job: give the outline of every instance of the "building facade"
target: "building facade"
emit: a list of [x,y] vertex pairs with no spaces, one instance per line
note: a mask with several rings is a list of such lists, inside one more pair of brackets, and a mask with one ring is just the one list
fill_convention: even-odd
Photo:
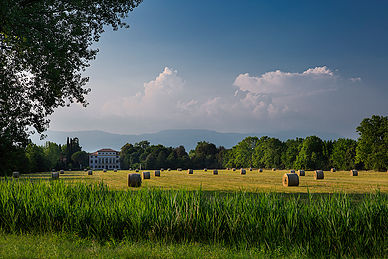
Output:
[[97,151],[89,154],[89,167],[92,169],[120,169],[120,165],[119,152],[111,149],[101,149]]

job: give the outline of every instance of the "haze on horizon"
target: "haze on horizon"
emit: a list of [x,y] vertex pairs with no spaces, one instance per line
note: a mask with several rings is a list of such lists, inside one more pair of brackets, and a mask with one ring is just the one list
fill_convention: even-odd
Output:
[[65,131],[88,130],[101,130],[114,133],[133,134],[156,132],[167,129],[202,129],[240,133],[307,130],[333,133],[349,137],[357,136],[355,130],[363,118],[376,114],[387,116],[388,98],[386,69],[388,65],[388,16],[388,4],[380,1],[279,1],[275,3],[266,1],[222,1],[205,1],[201,4],[197,1],[168,0],[164,1],[149,0],[144,2],[130,14],[128,21],[131,29],[105,32],[97,45],[100,50],[96,60],[86,72],[90,79],[88,86],[92,91],[88,96],[89,105],[86,109],[79,105],[58,109],[51,117],[50,130]]

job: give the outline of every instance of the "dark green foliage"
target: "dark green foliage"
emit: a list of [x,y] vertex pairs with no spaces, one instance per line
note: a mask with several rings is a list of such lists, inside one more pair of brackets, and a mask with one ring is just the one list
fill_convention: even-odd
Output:
[[282,155],[284,148],[284,144],[279,139],[266,137],[262,137],[257,144],[254,151],[253,157],[253,161],[252,165],[256,167],[275,168],[283,168],[284,166],[282,162]]
[[311,136],[304,139],[302,144],[301,149],[296,159],[295,163],[295,167],[298,169],[314,170],[317,169],[326,169],[329,167],[327,163],[327,159],[324,153],[324,143],[319,137],[315,136]]
[[[32,128],[41,134],[48,126],[49,121],[48,116],[52,114],[55,108],[65,106],[75,102],[87,105],[85,97],[90,90],[84,87],[89,79],[82,74],[96,56],[98,50],[91,48],[93,43],[97,42],[106,27],[111,26],[114,30],[127,26],[122,20],[143,0],[106,0],[86,1],[76,0],[72,1],[54,0],[0,0],[0,142],[7,145],[7,149],[12,149],[11,146],[25,147]],[[6,160],[10,160],[12,153],[2,153]],[[11,170],[12,165],[4,170]]]
[[303,141],[303,139],[301,138],[297,138],[294,140],[292,139],[288,140],[284,143],[285,145],[285,150],[282,155],[282,162],[285,168],[292,169],[292,168],[296,168],[295,165],[295,161],[300,151]]
[[374,115],[370,118],[365,118],[357,128],[357,132],[361,135],[358,140],[356,159],[356,163],[363,163],[366,169],[383,170],[388,170],[388,116],[378,116]]
[[217,147],[213,144],[208,142],[202,141],[203,142],[198,142],[196,147],[191,158],[193,164],[195,168],[219,168],[223,165],[219,165],[217,157],[218,151]]
[[[22,173],[31,173],[51,171],[53,169],[57,170],[75,167],[72,169],[80,169],[80,164],[83,167],[87,167],[89,163],[88,160],[88,152],[82,151],[77,138],[74,139],[69,139],[68,144],[62,146],[52,142],[46,142],[45,146],[40,146],[30,143],[25,147],[9,145],[3,145],[0,141],[0,176],[11,175],[12,171],[18,171]],[[66,158],[70,156],[70,161]],[[7,153],[7,156],[2,154]]]
[[255,149],[259,143],[259,139],[256,137],[247,137],[232,148],[232,154],[230,155],[231,161],[227,164],[231,167],[248,167],[253,166],[253,155],[255,151]]
[[140,166],[145,169],[171,168],[175,168],[179,167],[186,168],[190,167],[191,161],[183,146],[180,146],[176,148],[166,147],[162,145],[152,145],[147,141],[142,141],[133,145],[128,143],[121,148],[120,158],[121,164],[121,169],[135,168],[139,168]]
[[60,162],[62,157],[62,153],[61,146],[55,143],[51,142],[46,142],[45,146],[44,147],[44,152],[49,164],[49,168],[53,169],[55,168],[59,168],[61,167]]
[[27,146],[26,151],[26,156],[28,160],[28,170],[31,172],[40,172],[49,171],[50,169],[50,162],[46,157],[44,152],[44,148],[31,143]]
[[125,239],[133,241],[147,240],[161,242],[195,242],[209,244],[221,244],[226,246],[243,248],[260,247],[273,251],[280,248],[286,251],[301,250],[311,257],[382,257],[386,255],[386,238],[388,234],[388,195],[379,193],[365,195],[360,201],[354,202],[346,195],[334,194],[330,196],[309,195],[307,200],[294,196],[287,196],[280,194],[255,194],[242,192],[230,193],[205,193],[201,191],[168,191],[156,189],[142,189],[135,191],[111,191],[104,185],[65,184],[61,181],[51,183],[9,180],[0,182],[0,228],[7,233],[29,233],[62,232],[101,241],[119,241]]
[[355,166],[355,161],[356,151],[357,141],[351,139],[347,139],[341,138],[336,141],[335,141],[333,145],[333,149],[331,155],[331,159],[333,167],[338,168],[340,168],[344,170],[348,170],[355,169],[356,165]]
[[24,148],[20,146],[9,145],[9,143],[3,142],[0,136],[0,176],[4,176],[6,175],[10,176],[12,173],[12,171],[18,171],[22,173],[24,173],[29,169],[25,167],[28,163],[27,156],[26,158],[25,148]]
[[73,154],[72,153],[71,159],[73,162],[73,166],[74,164],[75,168],[87,168],[85,167],[89,166],[89,156],[87,152],[83,151],[78,151]]

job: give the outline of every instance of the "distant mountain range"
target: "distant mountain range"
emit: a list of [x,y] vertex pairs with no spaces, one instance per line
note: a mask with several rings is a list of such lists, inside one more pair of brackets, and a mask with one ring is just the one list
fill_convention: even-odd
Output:
[[264,136],[276,137],[282,140],[291,139],[298,137],[304,137],[314,135],[318,136],[323,139],[336,139],[342,136],[336,134],[317,132],[285,131],[281,132],[271,133],[224,133],[208,130],[185,129],[187,130],[165,130],[155,133],[132,135],[117,134],[94,130],[92,131],[74,131],[70,132],[60,131],[53,131],[49,130],[44,134],[48,136],[44,140],[40,140],[39,135],[32,135],[31,140],[37,144],[42,145],[47,141],[54,142],[60,144],[66,144],[66,137],[79,137],[80,143],[84,151],[93,152],[102,148],[111,148],[116,150],[120,150],[122,146],[128,143],[135,143],[143,140],[147,140],[152,144],[161,144],[165,146],[170,146],[175,147],[183,145],[187,151],[195,148],[198,141],[207,141],[213,143],[217,146],[223,146],[227,148],[231,148],[247,136],[255,136],[259,137]]

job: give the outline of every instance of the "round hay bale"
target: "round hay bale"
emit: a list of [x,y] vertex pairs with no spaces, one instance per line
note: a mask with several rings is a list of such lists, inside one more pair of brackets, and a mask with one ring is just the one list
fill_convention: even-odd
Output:
[[204,168],[204,171],[207,172],[207,168]]
[[290,170],[290,174],[291,173],[295,174],[295,170]]
[[140,174],[131,173],[129,174],[128,175],[128,187],[140,187],[142,182],[142,180]]
[[254,169],[250,168],[249,167],[249,171],[252,171]]
[[51,175],[52,179],[59,179],[59,172],[52,172]]
[[103,172],[107,172],[107,169],[103,169]]
[[150,179],[150,172],[146,171],[147,172],[142,172],[143,178],[144,179]]
[[93,171],[91,170],[89,170],[88,173],[88,175],[93,175]]
[[160,170],[155,170],[155,172],[154,172],[156,177],[160,177]]
[[177,171],[182,171],[182,168],[177,168]]
[[132,168],[129,168],[129,171],[132,171]]
[[321,170],[316,170],[314,174],[314,178],[315,180],[324,179],[324,172]]
[[218,170],[216,169],[213,170],[213,175],[218,175]]
[[232,171],[236,171],[236,168],[232,168]]
[[293,173],[285,173],[283,177],[283,186],[287,187],[292,186],[298,186],[299,184],[299,176],[297,174]]
[[164,170],[164,168],[161,168],[160,171],[163,172]]
[[272,171],[276,171],[277,169],[276,168],[272,168]]
[[332,172],[336,172],[336,168],[331,168],[330,172],[331,171]]
[[193,174],[193,169],[188,169],[187,173],[188,171],[188,174]]
[[258,172],[263,172],[263,169],[259,168],[261,169],[258,169]]
[[87,172],[87,169],[85,167],[84,172]]
[[139,172],[139,169],[134,170],[137,172]]
[[298,175],[301,176],[305,176],[305,171],[303,170],[298,170]]
[[71,167],[69,170],[68,168],[68,171],[72,171]]
[[16,171],[14,173],[13,171],[12,177],[15,178],[19,178],[20,177],[20,173]]
[[117,169],[114,169],[114,172],[117,172]]
[[356,170],[350,170],[350,175],[353,176],[358,176],[358,171]]
[[246,170],[242,168],[240,170],[240,174],[243,175],[247,174],[246,173]]
[[60,174],[64,174],[64,170],[60,170],[59,174],[60,172]]
[[171,171],[171,168],[168,168],[167,171]]

